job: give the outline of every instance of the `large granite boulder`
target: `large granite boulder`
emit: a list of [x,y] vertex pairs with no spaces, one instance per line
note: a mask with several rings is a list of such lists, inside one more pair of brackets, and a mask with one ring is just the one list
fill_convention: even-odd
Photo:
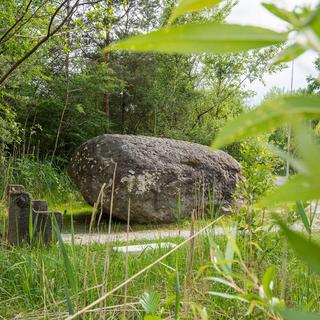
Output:
[[106,134],[90,140],[80,146],[71,160],[68,173],[79,188],[86,201],[91,204],[96,202],[101,188],[105,182],[103,197],[103,211],[109,214],[113,175],[117,164],[114,192],[113,216],[122,220],[127,220],[128,201],[130,197],[130,220],[141,223],[160,222],[172,222],[179,216],[189,216],[194,208],[198,211],[206,211],[214,206],[224,206],[232,201],[232,195],[241,176],[241,165],[229,155],[222,151],[212,152],[209,147],[188,142],[168,139],[140,136]]

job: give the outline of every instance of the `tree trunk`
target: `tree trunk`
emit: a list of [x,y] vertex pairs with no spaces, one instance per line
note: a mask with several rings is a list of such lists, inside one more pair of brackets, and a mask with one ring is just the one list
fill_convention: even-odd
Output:
[[[66,34],[65,41],[65,45],[67,49],[67,51],[65,59],[65,70],[66,88],[66,92],[65,96],[64,107],[62,111],[56,136],[54,147],[51,159],[51,162],[53,162],[56,151],[57,151],[59,139],[60,138],[61,130],[64,118],[69,102],[69,97],[70,93],[69,86],[69,74],[70,56],[69,52],[70,46],[70,33],[68,29]],[[70,1],[68,1],[66,11],[67,11],[67,15],[70,15]],[[67,28],[69,28],[69,26],[70,22],[67,23]]]
[[[109,92],[105,92],[103,96],[103,109],[107,117],[110,118],[110,94]],[[109,51],[105,51],[104,56],[104,62],[108,67],[110,59],[110,55]],[[111,42],[110,31],[111,30],[109,30],[106,37],[105,43],[105,47],[109,46]],[[107,21],[105,23],[107,26]]]

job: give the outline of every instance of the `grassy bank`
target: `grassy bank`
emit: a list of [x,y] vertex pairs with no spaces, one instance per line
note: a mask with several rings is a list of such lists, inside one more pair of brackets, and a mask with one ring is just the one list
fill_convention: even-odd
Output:
[[[66,258],[58,245],[33,248],[28,247],[14,248],[7,247],[3,244],[0,251],[0,314],[2,319],[12,319],[18,315],[22,319],[61,319],[68,315],[68,297],[70,297],[69,309],[78,310],[95,300],[103,293],[115,287],[125,279],[126,269],[129,277],[154,261],[168,250],[162,249],[142,252],[136,255],[129,255],[127,263],[124,254],[112,251],[108,245],[93,244],[89,246],[65,244],[67,254],[70,265],[66,265]],[[209,319],[264,319],[268,318],[263,311],[256,309],[248,315],[248,304],[238,301],[210,295],[209,291],[221,292],[232,295],[235,291],[223,284],[209,280],[208,277],[220,277],[212,262],[212,248],[209,243],[213,240],[224,250],[226,243],[225,238],[220,236],[210,239],[204,235],[195,241],[193,250],[187,244],[181,248],[128,285],[127,292],[122,288],[91,312],[85,314],[81,319],[98,319],[101,315],[105,319],[120,319],[126,311],[126,319],[143,319],[144,311],[139,300],[145,292],[154,293],[159,296],[160,301],[156,308],[157,313],[163,319],[174,319],[179,304],[179,317],[185,317],[187,311],[192,319],[202,319],[198,313],[194,314],[192,310],[206,308]],[[320,311],[318,300],[320,292],[320,280],[308,270],[306,266],[299,261],[291,250],[289,249],[286,272],[287,279],[285,300],[288,306],[297,306],[309,301],[309,309]],[[249,264],[252,273],[260,279],[270,265],[275,265],[274,295],[280,297],[282,289],[283,239],[277,234],[262,234],[263,242],[259,242],[260,248],[255,250]],[[249,238],[238,234],[237,240],[238,245],[244,256],[248,253]],[[236,262],[233,267],[235,273],[242,274],[243,279],[236,280],[240,285],[247,286],[246,277]],[[165,240],[180,244],[181,238]],[[124,243],[116,243],[111,245],[124,245]],[[123,306],[126,298],[127,306]]]

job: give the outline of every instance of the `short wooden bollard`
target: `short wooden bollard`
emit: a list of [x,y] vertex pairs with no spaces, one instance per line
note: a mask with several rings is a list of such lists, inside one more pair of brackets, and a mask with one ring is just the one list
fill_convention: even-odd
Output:
[[29,220],[31,215],[30,210],[30,204],[31,200],[29,192],[13,191],[14,192],[10,192],[9,201],[9,211],[8,234],[8,239],[9,243],[15,245],[19,244],[24,241],[28,242],[30,241],[29,232]]
[[47,244],[55,240],[56,239],[54,226],[53,219],[56,221],[60,231],[61,231],[62,227],[62,214],[58,212],[48,212],[48,202],[41,200],[33,200],[32,203],[32,212],[33,222],[35,230],[35,235],[42,240]]
[[[48,202],[41,200],[36,200],[31,202],[30,194],[26,192],[10,191],[9,194],[9,215],[8,238],[8,242],[13,245],[18,245],[24,242],[30,243],[32,236],[32,240],[39,241],[46,244],[49,244],[57,239],[55,235],[55,231],[53,221],[55,219],[60,230],[62,229],[62,215],[58,212],[48,212]],[[30,224],[30,217],[32,222]]]
[[22,185],[13,184],[9,184],[7,187],[7,197],[9,200],[10,193],[13,192],[23,192],[25,191],[25,187]]

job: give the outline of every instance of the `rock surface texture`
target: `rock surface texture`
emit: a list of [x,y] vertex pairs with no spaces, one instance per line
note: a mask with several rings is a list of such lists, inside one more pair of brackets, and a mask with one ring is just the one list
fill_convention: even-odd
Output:
[[194,209],[202,214],[210,207],[224,205],[232,201],[232,195],[241,176],[241,165],[229,155],[222,151],[212,152],[209,147],[183,141],[151,137],[124,135],[110,135],[106,134],[90,140],[80,146],[71,160],[69,168],[69,174],[80,190],[86,201],[91,204],[96,203],[101,189],[103,189],[101,201],[103,205],[103,212],[109,214],[114,171],[115,177],[113,204],[113,217],[123,220],[127,220],[128,210],[128,200],[130,197],[130,220],[141,223],[160,222],[172,222],[179,217],[191,215]]

